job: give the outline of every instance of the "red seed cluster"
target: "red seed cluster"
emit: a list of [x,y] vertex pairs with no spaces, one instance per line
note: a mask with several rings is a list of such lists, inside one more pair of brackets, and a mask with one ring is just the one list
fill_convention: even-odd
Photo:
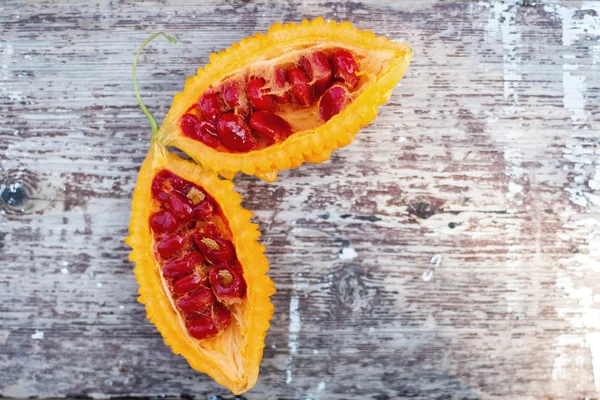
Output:
[[350,101],[350,91],[356,88],[360,80],[359,66],[353,53],[344,49],[335,49],[327,54],[323,51],[317,51],[304,55],[293,65],[287,68],[275,65],[271,79],[253,75],[247,77],[228,80],[214,88],[210,87],[190,109],[180,118],[179,125],[184,135],[215,149],[221,145],[229,151],[243,153],[281,142],[294,133],[289,123],[278,113],[283,105],[290,103],[295,107],[306,108],[318,103],[320,117],[325,122],[342,111]]
[[204,339],[218,335],[231,324],[230,306],[241,301],[246,296],[246,283],[233,243],[225,238],[226,234],[215,223],[215,218],[226,221],[218,205],[203,189],[167,170],[162,170],[152,180],[152,194],[160,209],[151,215],[149,221],[150,227],[154,234],[155,246],[155,256],[161,268],[162,276],[168,283],[172,297],[180,314],[184,318],[189,335],[197,339]]

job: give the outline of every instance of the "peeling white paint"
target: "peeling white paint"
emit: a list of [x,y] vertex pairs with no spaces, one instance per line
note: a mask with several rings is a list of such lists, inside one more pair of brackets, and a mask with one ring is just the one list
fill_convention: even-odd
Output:
[[558,5],[546,5],[544,8],[545,11],[556,15],[562,22],[563,27],[562,32],[562,44],[565,46],[570,46],[577,42],[583,36],[600,36],[600,17],[597,12],[600,8],[600,2],[596,1],[583,1],[579,9],[583,11],[596,11],[596,15],[592,15],[587,12],[576,19],[573,18],[577,9],[565,7]]
[[[568,351],[560,351],[554,360],[551,374],[552,380],[556,381],[565,380],[567,377],[567,373],[572,361]],[[571,334],[562,334],[558,336],[555,346],[560,349],[565,349],[577,347],[583,347],[585,344],[581,337],[582,336]]]
[[[571,111],[571,118],[573,122],[580,123],[584,123],[587,119],[587,115],[584,108],[586,103],[583,93],[586,89],[586,77],[581,75],[574,75],[568,71],[563,71],[563,104],[565,108]],[[563,64],[563,68],[568,69],[568,64]]]
[[344,260],[350,260],[356,258],[358,255],[354,248],[348,247],[347,248],[343,248],[340,252],[339,257],[339,259]]
[[424,272],[423,272],[422,276],[422,280],[428,282],[426,281],[430,281],[432,279],[434,272],[433,270],[428,270]]
[[326,382],[324,381],[320,381],[317,387],[317,393],[319,393],[325,390],[326,386]]
[[579,348],[589,347],[593,366],[593,377],[596,389],[600,390],[600,293],[597,293],[597,288],[588,285],[585,276],[600,273],[600,220],[594,217],[580,219],[576,219],[576,213],[571,209],[571,213],[564,216],[566,220],[564,227],[566,232],[571,232],[572,236],[562,235],[560,240],[567,240],[584,237],[586,242],[577,254],[560,260],[563,269],[557,273],[556,285],[560,288],[566,297],[572,300],[571,306],[556,307],[557,314],[568,322],[575,333],[559,335],[555,344],[557,351],[553,367],[552,375],[554,380],[568,379],[570,369],[577,361],[573,353],[574,342]]
[[592,364],[594,379],[594,384],[597,390],[600,391],[600,332],[592,332],[586,334],[586,340],[587,344],[590,349],[592,358]]
[[588,199],[591,204],[595,205],[600,206],[600,196],[590,193],[585,193],[586,198]]
[[514,194],[523,192],[523,185],[521,185],[512,181],[509,181],[508,186],[509,193],[510,192]]
[[[556,312],[569,323],[573,330],[581,330],[579,334],[564,334],[559,336],[556,343],[557,353],[553,367],[552,376],[554,380],[565,379],[570,372],[567,368],[577,364],[577,359],[571,355],[573,343],[577,343],[581,348],[586,345],[590,349],[593,367],[594,386],[600,391],[600,319],[599,294],[594,293],[596,288],[587,286],[584,276],[591,273],[600,273],[600,222],[595,218],[579,219],[578,210],[570,209],[564,217],[566,232],[572,232],[572,237],[566,234],[560,236],[560,240],[566,240],[585,237],[586,243],[577,255],[562,259],[561,264],[566,268],[557,274],[556,284],[566,296],[576,302],[576,306],[556,308]],[[579,40],[593,36],[600,37],[600,17],[558,5],[549,5],[544,8],[562,22],[562,45],[573,47],[573,54],[564,54],[563,59],[563,106],[570,111],[573,131],[585,129],[588,119],[585,94],[587,87],[586,76],[578,72],[582,66],[576,63],[578,49],[574,46]],[[593,146],[583,146],[583,138],[575,137],[565,145],[563,157],[574,165],[567,167],[574,179],[564,189],[569,195],[569,200],[575,205],[584,208],[583,213],[591,212],[589,207],[600,206],[600,195],[591,192],[600,189],[599,175],[600,158]],[[600,45],[588,46],[593,65],[598,63],[600,54]],[[600,10],[600,2],[581,2],[581,10]],[[591,137],[589,143],[597,142],[597,138]],[[581,340],[584,331],[585,341]]]
[[592,190],[596,190],[600,191],[600,164],[598,164],[596,168],[596,171],[595,176],[588,181],[588,187]]
[[435,254],[430,260],[430,266],[431,264],[433,268],[423,272],[421,277],[423,281],[427,282],[431,280],[434,274],[434,269],[440,266],[440,265],[442,261],[442,256],[438,254]]
[[43,340],[44,338],[44,331],[36,330],[36,332],[35,333],[31,335],[31,339],[36,340]]
[[[587,274],[600,272],[600,222],[595,218],[580,218],[578,209],[567,209],[564,216],[566,233],[558,238],[565,241],[585,237],[586,243],[576,255],[559,260],[564,269],[557,273],[556,284],[566,296],[576,302],[572,306],[558,307],[555,311],[569,323],[576,333],[558,335],[556,343],[557,355],[554,361],[552,376],[554,380],[568,379],[569,374],[576,374],[569,369],[580,364],[579,358],[572,355],[573,346],[582,347],[586,346],[590,349],[593,367],[594,385],[600,391],[600,318],[599,295],[594,292],[595,288],[587,286],[584,278]],[[585,129],[588,119],[585,94],[587,87],[586,76],[578,71],[583,67],[575,62],[579,50],[575,45],[578,41],[591,36],[600,36],[600,18],[597,14],[581,13],[575,8],[570,8],[557,5],[547,5],[544,9],[562,22],[562,45],[573,49],[573,53],[563,55],[563,105],[570,113],[573,131]],[[592,146],[583,147],[584,137],[575,137],[565,144],[563,157],[574,165],[565,168],[574,176],[564,189],[569,195],[571,203],[584,209],[583,214],[590,212],[589,207],[600,205],[600,195],[589,192],[600,189],[597,178],[600,165],[600,159]],[[600,45],[588,46],[593,65],[599,62]],[[600,10],[600,2],[581,2],[580,10]],[[589,166],[595,166],[595,171],[590,170]]]

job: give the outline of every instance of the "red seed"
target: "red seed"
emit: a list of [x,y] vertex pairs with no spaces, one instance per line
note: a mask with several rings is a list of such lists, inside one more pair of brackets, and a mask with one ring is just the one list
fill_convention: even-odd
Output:
[[239,83],[231,81],[233,82],[228,82],[224,83],[223,89],[223,97],[225,102],[229,107],[233,109],[241,105],[241,101],[240,96],[241,95],[238,84]]
[[176,281],[173,285],[173,293],[176,295],[181,296],[187,293],[190,293],[201,288],[206,286],[207,282],[206,279],[201,277],[197,275],[190,275],[182,278]]
[[335,78],[343,81],[350,89],[354,89],[360,81],[360,77],[356,74],[359,72],[359,68],[355,58],[351,52],[343,49],[340,49],[333,52],[331,59]]
[[202,266],[204,262],[204,258],[202,256],[199,252],[194,252],[187,255],[180,260],[172,261],[164,265],[162,270],[164,278],[171,279],[176,279],[194,272],[196,268]]
[[172,233],[176,231],[179,226],[179,222],[174,213],[168,210],[162,210],[153,214],[150,218],[150,226],[152,230],[156,233]]
[[324,121],[327,121],[342,111],[350,101],[350,97],[347,88],[339,84],[334,84],[324,93],[319,102],[319,110],[321,117]]
[[327,55],[321,51],[317,51],[307,56],[302,57],[299,61],[300,66],[306,73],[310,81],[313,82],[315,94],[318,98],[327,88],[332,78],[332,70]]
[[165,181],[171,174],[168,170],[163,170],[155,176],[152,182],[151,189],[154,198],[162,202],[166,201],[168,197],[168,191],[165,191],[165,186],[164,188]]
[[277,104],[273,95],[268,94],[264,88],[266,82],[263,78],[257,77],[253,77],[248,80],[247,87],[248,96],[253,106],[256,110],[266,110],[273,111],[277,108]]
[[278,66],[274,70],[274,78],[272,81],[272,90],[275,94],[274,95],[278,103],[282,104],[286,104],[291,101],[291,97],[288,90],[286,90],[287,81],[286,76],[286,72],[283,68]]
[[241,272],[237,269],[231,266],[213,266],[210,271],[209,275],[209,279],[213,292],[218,300],[226,304],[230,304],[238,302],[245,296],[246,290],[246,284]]
[[192,294],[189,294],[183,297],[178,300],[177,304],[181,311],[187,316],[189,315],[200,314],[206,311],[216,300],[212,292],[209,288],[204,288],[199,291]]
[[214,209],[211,201],[207,199],[204,199],[194,206],[194,217],[200,220],[205,220],[209,219],[212,215]]
[[209,87],[202,96],[199,101],[201,111],[204,119],[212,122],[216,122],[218,116],[227,110],[227,109],[219,93],[216,93],[212,87]]
[[310,81],[305,73],[300,67],[295,67],[287,71],[287,78],[291,85],[291,94],[294,99],[299,106],[304,107],[308,107],[313,99],[313,92],[312,88],[309,83]]
[[201,340],[209,338],[217,335],[220,331],[216,326],[210,313],[199,316],[191,320],[186,322],[186,327],[190,335],[196,339]]
[[195,125],[194,131],[192,135],[186,135],[193,139],[201,142],[209,147],[214,148],[218,147],[220,143],[215,124],[213,122],[205,121],[201,121]]
[[251,115],[249,123],[252,128],[259,133],[277,141],[282,141],[292,134],[292,129],[286,120],[271,112],[265,111],[257,111]]
[[185,114],[180,118],[179,125],[184,135],[193,138],[196,134],[196,125],[200,122],[199,118],[195,115],[191,114]]
[[194,211],[189,200],[185,197],[177,192],[172,192],[169,196],[167,200],[167,205],[180,220],[186,222],[193,218]]
[[191,184],[178,176],[167,170],[163,170],[155,176],[153,180],[151,189],[154,197],[161,202],[165,202],[168,198],[171,192],[176,191],[185,194],[191,186]]
[[223,84],[223,96],[225,103],[239,115],[246,116],[250,115],[250,104],[245,92],[242,81],[229,81]]
[[230,264],[236,261],[237,258],[233,244],[229,241],[215,236],[210,236],[199,233],[194,235],[193,240],[206,259],[215,265],[222,264]]
[[[199,234],[203,234],[201,236],[217,237],[221,236],[219,230],[215,224],[211,221],[205,225],[201,228],[199,230]],[[197,234],[193,237],[198,236]]]
[[252,135],[249,127],[243,117],[234,114],[230,112],[221,115],[218,122],[217,131],[222,143],[231,150],[238,152],[247,152],[253,150],[257,145],[257,141]]
[[212,319],[216,327],[219,331],[223,331],[230,325],[231,321],[231,312],[227,308],[220,304],[216,303],[213,307],[212,314]]
[[179,235],[172,235],[162,240],[157,246],[157,250],[161,257],[165,259],[168,259],[174,256],[183,247],[184,241],[183,237]]

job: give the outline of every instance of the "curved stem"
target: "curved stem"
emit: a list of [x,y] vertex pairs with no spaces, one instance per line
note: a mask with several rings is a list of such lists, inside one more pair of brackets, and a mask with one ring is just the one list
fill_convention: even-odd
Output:
[[135,56],[133,64],[133,81],[135,94],[139,104],[143,112],[147,117],[151,126],[153,136],[158,130],[158,126],[154,118],[148,110],[143,101],[140,95],[137,80],[136,69],[138,60],[141,53],[144,48],[148,43],[154,39],[159,36],[163,36],[172,43],[177,43],[177,40],[163,32],[158,32],[148,38],[140,47]]

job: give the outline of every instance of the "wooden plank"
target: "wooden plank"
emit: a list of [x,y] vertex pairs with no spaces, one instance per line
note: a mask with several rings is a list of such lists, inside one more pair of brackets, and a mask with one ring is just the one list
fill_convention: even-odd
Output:
[[170,352],[136,300],[137,286],[124,242],[137,171],[147,150],[149,128],[132,94],[131,62],[138,45],[153,32],[164,30],[181,40],[176,46],[157,41],[145,52],[138,70],[144,98],[157,117],[164,115],[187,76],[208,61],[208,54],[281,20],[323,17],[351,21],[357,26],[413,45],[415,56],[408,73],[374,123],[364,129],[353,144],[335,153],[330,161],[283,172],[275,185],[239,175],[236,185],[260,225],[278,292],[273,298],[276,311],[267,340],[259,383],[246,398],[549,398],[576,399],[600,397],[600,163],[599,159],[600,25],[598,2],[502,2],[484,3],[363,1],[365,2],[234,1],[132,2],[3,2],[0,6],[0,199],[0,395],[13,397],[118,396],[228,396],[226,391]]

